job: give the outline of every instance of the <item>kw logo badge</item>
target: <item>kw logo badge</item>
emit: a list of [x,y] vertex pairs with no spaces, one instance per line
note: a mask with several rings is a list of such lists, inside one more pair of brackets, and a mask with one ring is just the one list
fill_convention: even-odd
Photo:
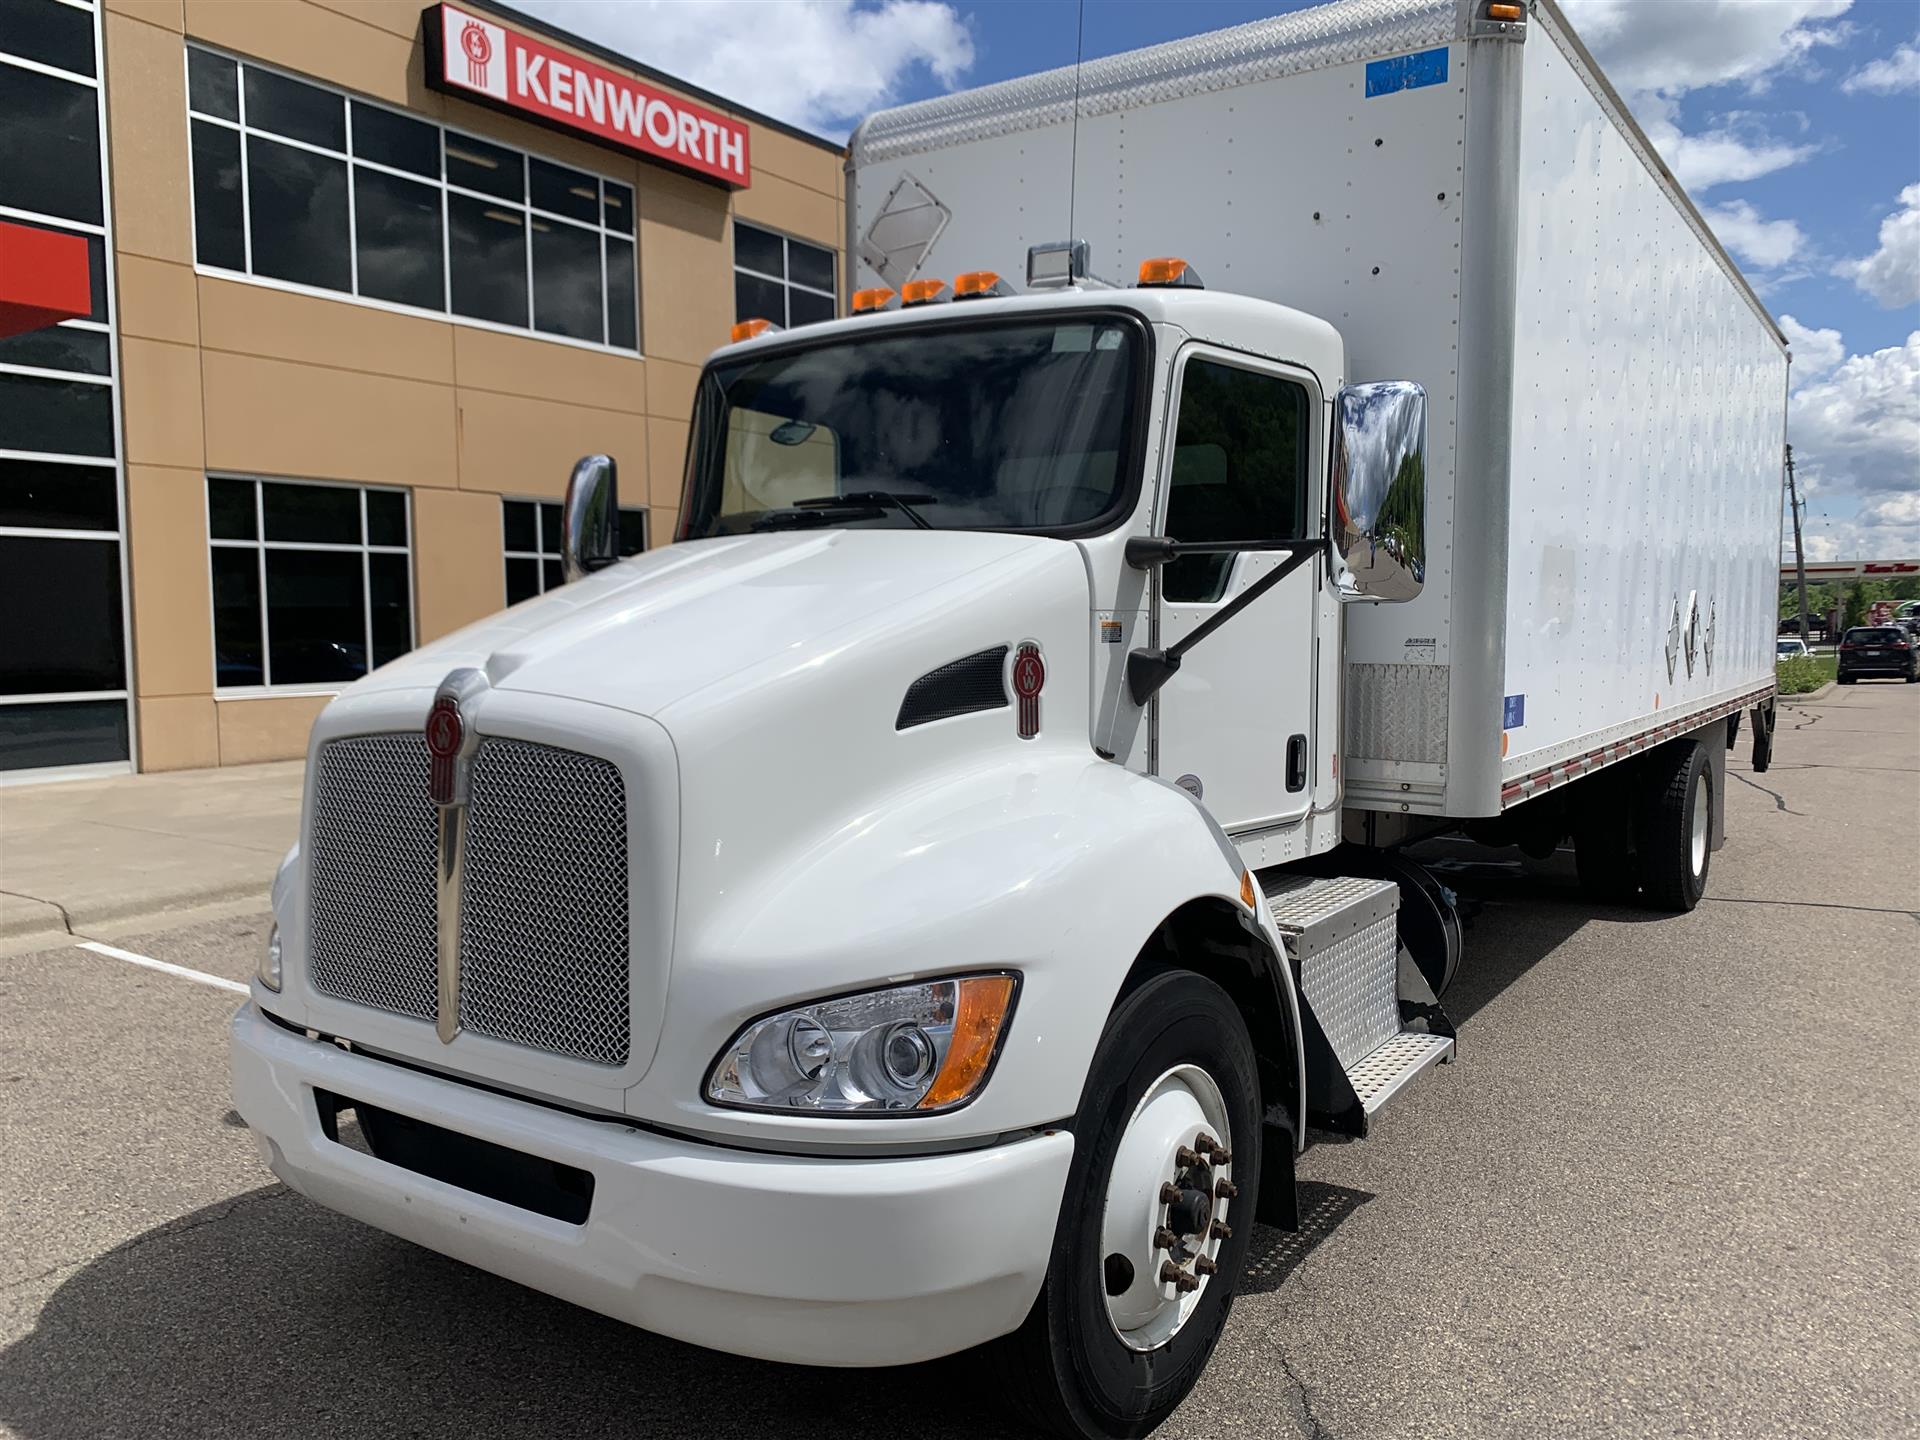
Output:
[[[446,79],[499,100],[506,100],[508,92],[508,50],[507,33],[504,28],[444,4],[441,8],[442,42],[445,54],[444,68]],[[456,69],[460,60],[464,59],[464,66]]]
[[461,30],[460,45],[467,58],[469,83],[476,89],[485,89],[487,85],[488,67],[495,48],[483,25],[478,20],[468,19]]
[[438,688],[423,729],[429,760],[429,795],[438,810],[436,872],[437,1036],[447,1045],[459,1032],[459,957],[461,926],[461,902],[470,766],[479,738],[463,712],[487,687],[486,677],[478,669],[462,668],[451,672]]

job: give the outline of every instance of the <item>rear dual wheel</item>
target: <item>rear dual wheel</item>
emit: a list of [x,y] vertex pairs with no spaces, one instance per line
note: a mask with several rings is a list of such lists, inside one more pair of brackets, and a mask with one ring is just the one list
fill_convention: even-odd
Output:
[[1653,908],[1676,912],[1692,911],[1704,894],[1711,855],[1712,767],[1704,747],[1694,740],[1672,741],[1647,757],[1638,838],[1640,881],[1647,903]]
[[1192,1389],[1217,1342],[1246,1261],[1260,1170],[1261,1113],[1256,1059],[1242,1015],[1224,989],[1196,973],[1168,970],[1151,976],[1117,1005],[1095,1055],[1075,1124],[1076,1143],[1047,1279],[1023,1327],[981,1352],[1008,1401],[1022,1418],[1052,1434],[1096,1440],[1147,1435],[1160,1424]]

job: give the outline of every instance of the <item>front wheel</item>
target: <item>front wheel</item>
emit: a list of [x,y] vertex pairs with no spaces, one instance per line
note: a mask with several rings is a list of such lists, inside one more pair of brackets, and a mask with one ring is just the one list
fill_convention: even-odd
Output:
[[1149,978],[1116,1006],[1095,1055],[1074,1127],[1076,1142],[1046,1282],[1022,1328],[982,1351],[1004,1396],[1025,1419],[1057,1435],[1095,1440],[1148,1435],[1193,1388],[1217,1342],[1246,1259],[1260,1174],[1261,1114],[1257,1065],[1244,1020],[1224,989],[1191,971],[1165,971]]

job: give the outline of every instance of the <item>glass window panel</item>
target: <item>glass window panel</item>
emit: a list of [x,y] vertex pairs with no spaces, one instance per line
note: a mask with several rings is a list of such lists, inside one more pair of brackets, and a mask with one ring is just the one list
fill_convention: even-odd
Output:
[[540,594],[539,562],[531,559],[508,558],[505,563],[506,576],[505,580],[507,605],[513,605]]
[[788,241],[789,281],[829,292],[835,289],[834,256],[832,251],[792,241]]
[[353,102],[353,152],[356,157],[435,179],[440,177],[440,134],[435,126],[378,107]]
[[344,100],[342,95],[269,71],[248,65],[244,77],[246,110],[245,121],[249,129],[265,130],[343,153],[346,149]]
[[103,218],[96,88],[9,65],[0,81],[0,204],[71,220],[99,224]]
[[190,110],[234,121],[239,119],[237,70],[234,60],[189,46],[188,51],[188,81]]
[[608,327],[607,344],[629,350],[637,349],[638,318],[633,245],[630,241],[609,237],[606,241]]
[[785,300],[785,287],[776,281],[765,279],[742,272],[735,272],[736,305],[735,309],[736,319],[764,318],[784,327],[786,323]]
[[192,170],[196,255],[200,264],[235,270],[245,270],[239,133],[196,119],[192,123]]
[[0,449],[106,456],[113,454],[112,387],[79,381],[68,381],[0,373]]
[[379,667],[412,649],[412,625],[408,575],[408,558],[402,555],[372,554],[368,558],[368,582],[371,605],[370,615],[373,646],[373,664]]
[[543,585],[547,591],[559,588],[564,582],[562,566],[560,560],[546,560],[541,563]]
[[15,364],[101,375],[111,373],[110,338],[103,332],[82,330],[64,326],[51,326],[0,339],[0,363]]
[[51,0],[0,0],[0,51],[89,77],[96,73],[92,14]]
[[359,294],[436,311],[445,309],[440,189],[356,166],[354,172]]
[[736,222],[735,229],[735,262],[738,267],[754,270],[771,277],[784,278],[785,272],[782,255],[783,239],[778,235]]
[[535,531],[535,505],[529,502],[503,501],[503,531],[504,549],[509,551],[532,552],[537,551],[537,537]]
[[118,512],[115,471],[110,467],[0,458],[0,526],[52,529],[118,530]]
[[259,588],[259,552],[253,548],[212,547],[211,552],[216,673],[217,686],[259,685],[266,682],[262,662],[261,619]]
[[446,131],[444,145],[447,182],[458,186],[515,201],[524,199],[523,159],[520,153],[471,137]]
[[252,273],[335,290],[350,289],[346,163],[257,136],[247,137]]
[[365,609],[361,553],[271,549],[266,550],[268,641],[274,685],[338,682],[357,678],[366,672]]
[[648,548],[648,532],[649,512],[644,508],[623,508],[619,512],[619,554],[623,557],[641,553]]
[[368,489],[365,493],[368,539],[369,544],[378,545],[405,546],[407,542],[406,496],[398,491]]
[[262,485],[262,510],[267,540],[314,543],[357,544],[361,541],[360,490],[347,487],[269,483]]
[[257,539],[256,490],[255,482],[213,478],[208,479],[209,524],[211,537],[219,539]]
[[794,326],[815,323],[835,318],[836,301],[829,297],[798,289],[789,289],[787,297],[789,308],[789,325]]
[[598,342],[603,341],[604,304],[601,280],[600,238],[596,232],[536,217],[531,220],[534,299],[533,313],[534,327],[543,332]]
[[129,759],[127,707],[123,700],[94,701],[0,706],[0,771],[117,762]]
[[607,228],[630,236],[634,230],[634,199],[631,187],[612,180],[604,180],[604,222]]
[[541,549],[544,554],[556,556],[561,553],[562,536],[561,506],[556,503],[543,503],[538,506],[540,513]]
[[482,200],[450,193],[447,198],[452,307],[457,314],[523,328],[528,324],[525,217],[522,213]]
[[125,681],[119,542],[0,535],[0,615],[11,617],[5,645],[0,645],[0,693],[11,695],[123,688]]
[[596,223],[601,208],[596,176],[529,156],[529,183],[532,204],[541,209],[591,224]]

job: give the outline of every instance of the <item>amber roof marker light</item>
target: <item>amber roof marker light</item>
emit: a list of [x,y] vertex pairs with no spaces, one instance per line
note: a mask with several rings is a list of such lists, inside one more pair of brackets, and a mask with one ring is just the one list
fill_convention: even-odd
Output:
[[735,323],[730,329],[730,341],[736,343],[756,338],[771,333],[778,333],[780,328],[766,318],[749,318]]
[[1486,8],[1486,14],[1488,19],[1509,23],[1520,23],[1525,17],[1525,8],[1522,4],[1504,3],[1489,3]]
[[954,282],[955,299],[999,298],[1012,295],[1014,291],[1002,279],[998,272],[986,270],[958,274]]
[[877,287],[855,291],[851,298],[850,307],[853,314],[873,313],[883,311],[893,306],[896,299],[896,292],[888,287]]
[[948,298],[945,293],[948,288],[945,281],[932,278],[907,281],[903,286],[901,293],[902,305],[908,307],[926,304],[943,302]]
[[1141,288],[1204,288],[1203,282],[1187,260],[1175,257],[1160,257],[1141,261],[1136,284]]

